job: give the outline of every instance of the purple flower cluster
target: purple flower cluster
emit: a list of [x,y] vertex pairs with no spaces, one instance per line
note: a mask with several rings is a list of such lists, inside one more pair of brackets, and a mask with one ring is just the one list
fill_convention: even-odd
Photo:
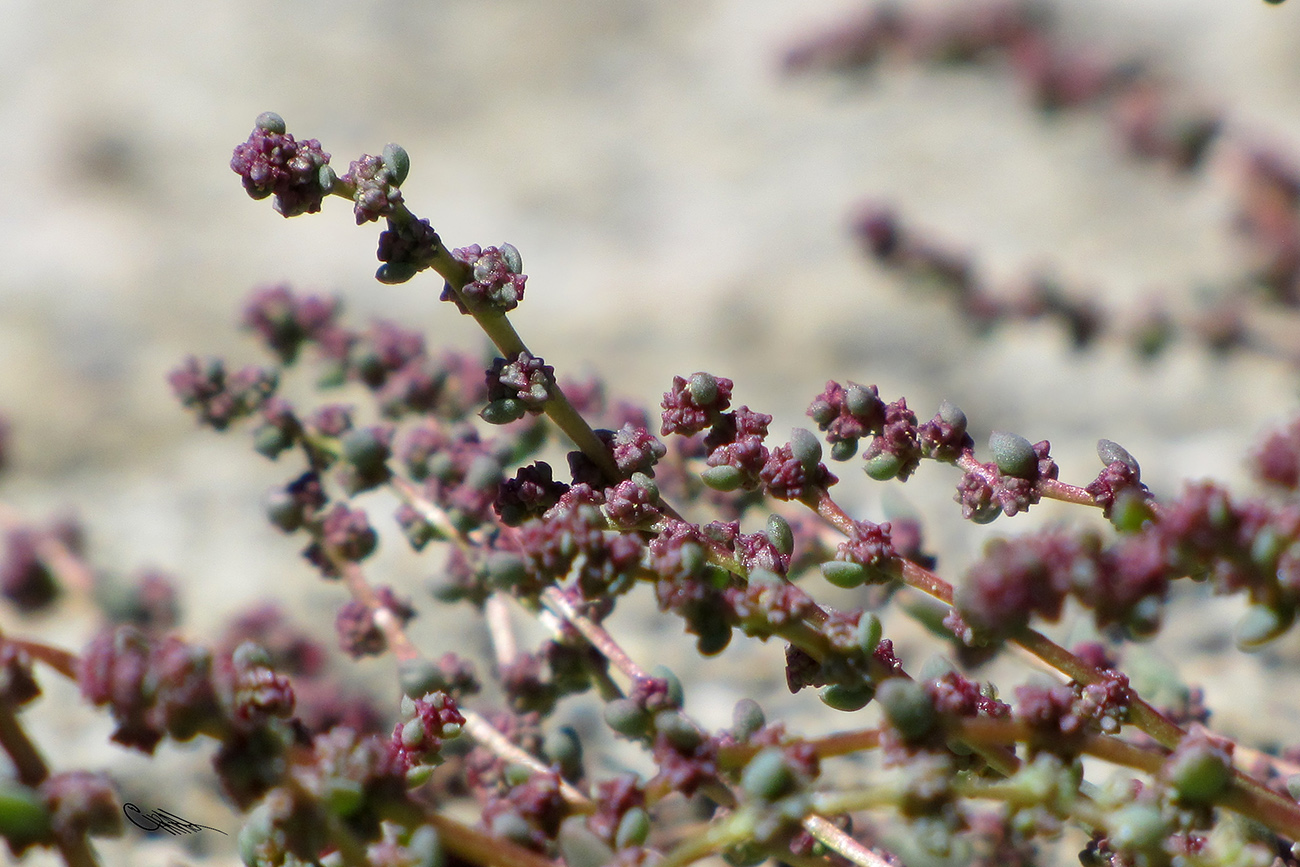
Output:
[[51,541],[75,551],[79,549],[79,530],[75,524],[63,522],[47,530],[24,526],[16,526],[4,533],[4,553],[0,563],[0,594],[22,612],[33,612],[48,608],[60,595],[59,582],[47,564],[41,550],[43,542]]
[[381,283],[393,284],[405,282],[421,270],[430,266],[443,249],[440,237],[427,219],[414,219],[399,221],[388,218],[387,229],[380,234],[377,249],[377,259],[383,263],[376,276]]
[[353,190],[354,212],[357,225],[376,221],[381,217],[387,217],[394,213],[394,209],[402,204],[402,194],[398,186],[399,182],[381,156],[364,155],[357,160],[351,161],[349,171],[338,180]]
[[[828,381],[825,390],[814,399],[807,412],[826,436],[832,448],[831,457],[836,460],[849,460],[857,451],[859,439],[873,437],[864,454],[867,474],[878,480],[897,478],[904,481],[915,471],[923,454],[921,435],[915,414],[907,407],[905,398],[886,404],[880,399],[876,385],[864,386],[850,382],[847,388],[834,381]],[[965,447],[964,415],[958,425],[954,418],[946,421],[939,417],[928,426],[927,451],[934,457],[947,458],[953,447]]]
[[531,519],[522,524],[514,538],[524,569],[523,580],[510,588],[516,593],[531,595],[560,580],[570,579],[583,600],[598,601],[611,592],[623,592],[631,587],[627,579],[640,562],[645,543],[637,534],[609,533],[604,515],[592,504],[561,504],[542,517]]
[[84,651],[78,676],[84,697],[95,705],[108,705],[117,724],[113,740],[151,754],[165,734],[184,741],[202,732],[222,742],[214,761],[226,790],[238,804],[247,806],[273,785],[284,764],[270,761],[288,748],[287,731],[278,724],[292,713],[295,695],[287,679],[269,667],[267,655],[249,643],[215,660],[207,650],[170,637],[156,642],[134,628],[123,626],[100,634]]
[[269,111],[258,117],[256,126],[247,141],[235,148],[230,165],[232,170],[241,177],[245,189],[252,198],[259,199],[274,196],[273,207],[286,218],[319,211],[324,197],[329,191],[329,164],[330,155],[324,152],[316,139],[296,141],[292,135],[286,133],[284,121]]
[[224,430],[235,420],[252,415],[269,399],[277,387],[278,379],[273,371],[253,366],[246,367],[234,373],[228,373],[223,362],[217,358],[203,362],[191,355],[182,367],[172,372],[168,378],[173,391],[184,406],[195,411],[201,421],[217,430]]
[[1016,688],[1015,719],[1025,722],[1033,733],[1029,741],[1030,751],[1047,751],[1070,759],[1079,753],[1082,735],[1093,733],[1115,734],[1128,718],[1130,695],[1127,676],[1107,670],[1101,683],[1084,685],[1074,682],[1066,685],[1046,686],[1021,686]]
[[[336,617],[336,630],[339,635],[341,648],[350,656],[355,658],[380,655],[387,650],[387,642],[382,631],[374,622],[375,611],[355,598],[343,604]],[[389,611],[403,626],[415,616],[415,611],[408,602],[399,599],[390,587],[382,586],[376,589],[376,594],[382,607]]]
[[468,267],[471,278],[457,293],[450,285],[444,287],[441,300],[454,302],[462,313],[486,311],[506,313],[518,306],[523,297],[527,276],[521,273],[522,263],[518,250],[512,244],[504,243],[499,247],[482,248],[477,244],[452,250],[452,258]]
[[397,723],[393,730],[391,739],[393,755],[405,770],[424,764],[437,764],[443,743],[458,736],[466,718],[460,713],[454,700],[446,692],[436,692],[419,699],[411,700],[409,707],[404,704],[404,722]]
[[1293,491],[1300,487],[1300,417],[1294,417],[1285,426],[1268,431],[1252,448],[1250,456],[1251,468],[1259,480],[1286,490]]
[[280,284],[256,290],[245,305],[242,316],[242,325],[254,332],[268,348],[285,364],[293,364],[303,344],[309,342],[329,342],[339,328],[337,321],[340,306],[337,300],[312,295],[300,297],[294,294],[286,284]]
[[543,359],[534,357],[524,350],[507,359],[501,358],[494,359],[492,366],[486,373],[487,398],[490,406],[495,403],[509,401],[519,404],[524,412],[540,413],[555,384],[554,368],[544,363]]
[[[1042,441],[1031,446],[1023,438],[1015,437],[1024,456],[1013,463],[1000,459],[967,470],[959,481],[954,499],[961,505],[963,518],[980,523],[987,523],[1004,514],[1009,517],[1027,510],[1041,500],[1040,481],[1047,479],[1056,479],[1060,470],[1050,456],[1050,442]],[[1104,496],[1104,490],[1099,487],[1097,492]]]
[[791,48],[784,61],[789,71],[816,69],[855,70],[892,56],[933,64],[996,62],[1010,67],[1021,90],[1040,111],[1054,112],[1092,107],[1105,112],[1125,150],[1140,159],[1157,160],[1179,171],[1195,170],[1219,134],[1223,122],[1218,113],[1197,107],[1195,101],[1174,90],[1144,62],[1105,59],[1094,51],[1067,44],[1046,15],[1012,2],[988,2],[946,10],[901,10],[886,5]]
[[661,405],[663,410],[661,434],[665,436],[676,434],[691,436],[702,432],[717,422],[719,416],[728,409],[733,386],[732,380],[697,372],[687,379],[674,375],[671,390],[664,394]]
[[[1055,620],[1067,595],[1093,610],[1099,626],[1117,624],[1142,635],[1158,626],[1160,607],[1172,580],[1186,576],[1210,580],[1220,593],[1244,592],[1258,608],[1248,634],[1238,636],[1244,645],[1255,646],[1286,629],[1300,597],[1300,510],[1293,505],[1273,506],[1261,501],[1236,501],[1214,483],[1190,485],[1178,499],[1164,505],[1140,529],[1104,547],[1097,535],[1051,530],[1008,541],[990,542],[983,558],[970,569],[955,598],[962,616],[974,632],[965,639],[1015,634],[1033,615]],[[1262,622],[1263,612],[1272,612],[1272,625]]]

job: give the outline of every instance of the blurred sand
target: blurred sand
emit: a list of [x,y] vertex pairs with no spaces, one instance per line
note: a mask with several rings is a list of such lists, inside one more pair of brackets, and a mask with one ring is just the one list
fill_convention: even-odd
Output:
[[[1240,457],[1253,433],[1295,408],[1294,373],[1259,359],[1214,360],[1188,347],[1144,368],[1117,346],[1074,355],[1050,326],[978,342],[939,301],[917,296],[859,256],[846,231],[852,207],[867,198],[896,202],[913,221],[978,252],[978,267],[1004,282],[1041,263],[1122,311],[1153,290],[1178,299],[1237,273],[1223,160],[1187,179],[1123,158],[1102,121],[1086,115],[1047,121],[1029,111],[1003,72],[890,68],[858,81],[819,75],[786,79],[778,68],[784,49],[859,5],[843,0],[712,2],[454,0],[450,2],[97,3],[0,1],[0,163],[8,168],[0,224],[0,404],[16,431],[15,466],[3,481],[3,497],[35,518],[71,508],[89,525],[94,559],[118,575],[149,564],[180,575],[194,635],[254,598],[289,598],[325,618],[338,596],[313,579],[288,542],[265,527],[258,504],[265,490],[291,473],[252,454],[242,437],[198,432],[169,396],[164,374],[189,352],[255,361],[254,347],[234,329],[237,306],[255,284],[278,281],[342,295],[355,313],[426,323],[431,344],[477,345],[470,323],[439,302],[430,278],[391,288],[373,282],[375,230],[355,228],[343,202],[330,200],[324,215],[287,221],[244,195],[226,163],[259,111],[275,109],[299,138],[319,137],[338,165],[397,140],[413,157],[406,199],[453,244],[513,242],[523,253],[529,295],[514,321],[528,343],[562,372],[604,371],[613,390],[653,404],[674,375],[704,369],[736,379],[736,401],[774,414],[782,437],[828,377],[878,383],[888,400],[903,395],[924,416],[945,396],[960,403],[980,431],[1001,427],[1051,441],[1064,478],[1084,483],[1095,474],[1094,440],[1109,436],[1137,455],[1153,488],[1170,495],[1184,476],[1241,480]],[[1116,53],[1146,51],[1228,115],[1231,129],[1300,153],[1300,6],[1204,0],[1098,0],[1062,13],[1078,35]],[[970,531],[950,503],[953,474],[929,465],[901,493],[925,513],[953,577],[982,540],[1011,522]],[[1241,670],[1217,663],[1209,701],[1223,727],[1258,739],[1267,718],[1285,710],[1249,660]],[[107,763],[120,774],[160,774],[156,766],[104,746],[103,715],[70,712],[45,731],[62,767]],[[429,567],[395,551],[381,566],[414,595]],[[844,502],[879,520],[881,487],[862,484],[853,469]],[[1228,623],[1183,618],[1174,641],[1214,645]],[[74,649],[86,638],[84,622],[38,624]],[[206,762],[207,747],[166,755],[177,774]],[[131,864],[167,864],[171,844],[142,847]],[[435,619],[425,633],[437,653],[456,643]],[[1075,513],[1046,507],[1012,531]],[[232,847],[208,838],[214,863],[235,863]],[[1294,664],[1300,638],[1289,636],[1273,653]],[[722,700],[700,714],[721,723],[730,709]],[[41,719],[72,697],[55,688]],[[1197,608],[1230,618],[1235,601]],[[4,609],[0,627],[29,629]],[[177,813],[192,803],[178,784]]]

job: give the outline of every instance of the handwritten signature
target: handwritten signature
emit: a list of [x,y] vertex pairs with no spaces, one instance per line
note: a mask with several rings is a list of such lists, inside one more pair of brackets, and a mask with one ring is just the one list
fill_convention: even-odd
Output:
[[137,827],[149,832],[164,830],[173,835],[177,835],[195,833],[203,829],[212,830],[227,836],[224,832],[212,827],[189,822],[164,810],[154,810],[146,813],[134,804],[126,803],[123,808],[128,820]]

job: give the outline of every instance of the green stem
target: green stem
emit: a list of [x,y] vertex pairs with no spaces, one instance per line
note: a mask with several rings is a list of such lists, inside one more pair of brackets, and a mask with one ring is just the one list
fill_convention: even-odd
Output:
[[[599,468],[608,481],[613,482],[623,478],[606,446],[595,434],[591,427],[572,405],[557,383],[552,383],[543,409],[553,423]],[[476,310],[465,304],[476,322],[501,353],[507,358],[529,350],[505,314],[495,310]],[[453,258],[444,245],[439,245],[439,251],[430,266],[443,278],[464,304],[462,290],[470,281],[471,274],[467,266]]]
[[658,862],[658,867],[683,867],[708,856],[750,839],[753,833],[753,818],[747,811],[743,810],[732,814],[719,824],[710,827],[702,834],[686,840],[667,853],[663,860]]

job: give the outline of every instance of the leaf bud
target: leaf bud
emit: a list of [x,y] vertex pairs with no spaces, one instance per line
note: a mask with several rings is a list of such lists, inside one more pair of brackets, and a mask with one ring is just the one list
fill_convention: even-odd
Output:
[[522,785],[530,780],[533,774],[533,770],[526,765],[518,763],[507,763],[503,770],[503,779],[507,786],[512,787]]
[[423,721],[417,718],[405,723],[402,727],[400,737],[402,745],[409,750],[415,749],[423,743],[425,738],[425,731]]
[[683,715],[679,712],[674,710],[664,710],[657,713],[654,718],[654,727],[657,733],[664,736],[670,744],[683,753],[688,753],[698,747],[704,737],[697,728]]
[[879,686],[876,697],[891,725],[908,741],[918,740],[930,732],[937,722],[936,712],[932,702],[922,685],[914,681],[897,677],[886,680]]
[[246,640],[236,647],[232,654],[232,661],[236,668],[242,670],[254,668],[269,668],[273,665],[270,655],[264,647],[252,641]]
[[864,655],[869,657],[874,653],[882,637],[882,625],[878,616],[872,612],[863,612],[856,628],[857,645]]
[[1175,752],[1166,766],[1166,774],[1180,801],[1189,804],[1212,804],[1217,797],[1226,790],[1232,778],[1232,771],[1222,751],[1207,744],[1197,744],[1188,749]]
[[768,517],[765,534],[768,540],[780,554],[788,556],[792,553],[794,544],[793,532],[788,521],[780,515],[773,514]]
[[718,383],[716,378],[709,373],[699,372],[692,375],[689,379],[686,386],[693,402],[700,407],[707,407],[713,405],[718,397]]
[[803,464],[804,468],[810,472],[815,470],[822,457],[822,447],[820,439],[810,431],[804,428],[793,428],[790,442],[792,455]]
[[328,194],[332,191],[338,179],[337,175],[332,167],[327,164],[320,167],[318,174],[318,183],[324,193]]
[[614,700],[606,704],[604,710],[605,721],[615,732],[630,738],[641,738],[647,734],[652,720],[650,714],[638,703],[630,699],[623,698]]
[[816,400],[810,406],[807,412],[808,416],[816,423],[823,428],[827,427],[838,415],[838,410],[829,402],[825,400]]
[[284,451],[292,446],[294,441],[293,435],[279,426],[267,424],[256,429],[254,433],[254,449],[265,457],[274,460]]
[[1118,850],[1139,850],[1154,847],[1162,841],[1166,833],[1165,823],[1158,808],[1154,805],[1141,803],[1133,803],[1123,807],[1114,815],[1110,836],[1111,845]]
[[514,274],[522,274],[522,261],[521,256],[518,250],[513,244],[507,243],[502,243],[498,248],[502,258],[508,269]]
[[841,462],[849,460],[856,455],[858,448],[858,442],[856,439],[838,440],[831,444],[830,456],[832,460]]
[[502,398],[490,402],[480,411],[479,415],[485,422],[495,425],[502,425],[518,420],[526,414],[527,408],[523,402],[515,398]]
[[408,176],[410,167],[410,157],[406,150],[401,146],[395,143],[390,143],[384,146],[381,157],[384,166],[394,186],[400,186]]
[[819,696],[822,702],[832,709],[847,712],[853,712],[861,709],[867,705],[875,695],[875,685],[869,681],[856,684],[832,684],[825,687],[820,691]]
[[283,490],[275,490],[268,497],[265,508],[268,520],[279,529],[288,534],[302,527],[303,517],[301,505],[292,495]]
[[414,831],[406,848],[410,856],[415,859],[414,867],[443,867],[445,857],[437,831],[432,826],[422,825]]
[[1131,469],[1136,477],[1140,479],[1140,467],[1138,463],[1128,451],[1118,444],[1108,439],[1099,439],[1096,446],[1096,452],[1103,465],[1107,466],[1116,462],[1122,463]]
[[1144,639],[1152,637],[1159,629],[1162,616],[1163,604],[1159,596],[1149,595],[1140,599],[1131,609],[1123,625],[1129,634],[1136,639]]
[[969,424],[965,414],[956,404],[946,399],[940,402],[937,413],[941,421],[950,426],[957,432],[964,432]]
[[896,477],[904,463],[903,459],[899,456],[887,451],[883,451],[869,457],[865,461],[864,470],[868,476],[877,481],[887,481]]
[[765,847],[756,840],[745,840],[728,848],[722,852],[722,858],[731,867],[756,867],[768,860],[768,853]]
[[646,810],[641,807],[632,807],[620,819],[615,835],[615,847],[620,850],[633,846],[640,846],[644,844],[650,831],[650,819]]
[[377,473],[383,470],[390,453],[389,446],[375,430],[366,428],[356,428],[346,434],[341,443],[342,456],[359,471],[368,474]]
[[416,789],[428,782],[432,775],[434,770],[433,765],[423,764],[414,764],[406,772],[404,781],[407,789]]
[[742,773],[741,786],[745,793],[753,798],[772,802],[792,790],[796,782],[795,777],[781,749],[774,747],[768,747],[757,753],[749,762]]
[[564,779],[571,781],[579,779],[583,774],[583,754],[582,745],[576,730],[569,726],[561,726],[547,733],[543,742],[543,752],[547,759],[559,767],[561,775]]
[[489,832],[495,836],[503,838],[519,845],[528,845],[532,839],[532,827],[520,813],[513,809],[509,809],[495,815],[489,823]]
[[14,780],[0,780],[0,836],[6,838],[14,851],[22,851],[21,842],[41,840],[51,833],[51,819],[49,811],[36,791]]
[[255,127],[262,130],[275,134],[284,134],[287,128],[286,123],[280,115],[271,111],[267,111],[258,115],[255,121]]
[[405,262],[391,262],[382,264],[377,270],[375,276],[377,281],[386,285],[397,285],[408,281],[416,275],[419,269],[413,264]]
[[341,776],[330,776],[324,783],[321,800],[326,808],[335,815],[345,818],[353,814],[361,807],[365,800],[364,791],[360,782]]
[[752,699],[746,698],[737,702],[733,710],[733,732],[737,740],[744,741],[763,728],[766,723],[765,715],[760,705]]
[[1130,488],[1126,488],[1118,493],[1112,506],[1110,516],[1111,523],[1121,532],[1135,532],[1141,529],[1144,523],[1154,517],[1154,512],[1148,498],[1138,491]]
[[515,554],[507,552],[493,552],[487,559],[486,563],[488,576],[493,586],[499,589],[507,590],[521,584],[526,578],[526,569],[522,558]]
[[656,482],[648,475],[642,472],[634,472],[630,478],[630,480],[649,495],[651,502],[658,502],[660,498],[660,491]]
[[1030,480],[1036,476],[1038,458],[1032,444],[1025,438],[1017,434],[1003,431],[994,431],[990,436],[988,445],[999,471],[1007,475]]
[[848,589],[860,586],[865,582],[868,575],[868,568],[861,564],[849,561],[831,560],[821,564],[820,568],[825,579],[837,587]]
[[852,384],[845,390],[844,399],[845,407],[852,416],[862,417],[869,416],[876,410],[880,402],[878,395],[873,393],[870,389],[857,384]]
[[471,463],[465,474],[464,485],[475,491],[486,491],[496,487],[504,479],[504,472],[500,462],[496,458],[489,455],[478,455]]
[[682,683],[672,670],[660,663],[652,669],[651,675],[656,678],[665,681],[667,685],[667,698],[673,708],[680,708],[684,706],[684,693]]
[[740,487],[744,480],[744,473],[738,468],[726,464],[707,468],[701,472],[701,479],[707,487],[720,492],[728,492],[733,491]]
[[397,666],[397,675],[403,695],[412,699],[420,699],[429,693],[445,689],[447,685],[446,679],[441,669],[433,662],[421,656],[400,660]]

